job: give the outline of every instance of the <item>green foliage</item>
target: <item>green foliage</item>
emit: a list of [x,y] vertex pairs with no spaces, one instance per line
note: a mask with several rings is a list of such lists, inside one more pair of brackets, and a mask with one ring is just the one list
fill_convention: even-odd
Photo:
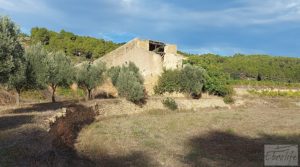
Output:
[[49,53],[47,60],[47,68],[48,70],[47,75],[47,81],[48,85],[50,85],[53,91],[52,94],[52,102],[55,102],[55,93],[57,86],[67,86],[71,84],[74,79],[74,75],[73,71],[74,69],[69,58],[62,52],[54,52],[50,54]]
[[180,88],[181,88],[180,84],[180,80],[181,72],[180,70],[164,70],[164,71],[161,76],[162,77],[159,77],[158,83],[154,88],[154,92],[157,94],[162,94],[166,92],[172,93],[175,92],[180,92]]
[[223,99],[223,100],[226,104],[230,104],[234,103],[234,100],[232,96],[230,95],[226,95]]
[[85,62],[79,67],[78,67],[76,80],[77,79],[78,86],[83,88],[87,90],[88,94],[88,99],[91,99],[91,92],[96,86],[101,85],[104,81],[105,78],[104,73],[106,70],[106,66],[104,63],[100,62],[96,63],[89,62]]
[[264,81],[248,80],[230,80],[230,84],[233,85],[237,86],[246,85],[253,87],[260,87],[277,88],[300,88],[300,83],[290,83],[286,82],[270,81]]
[[18,40],[18,36],[20,33],[19,29],[11,19],[7,17],[4,17],[0,16],[0,83],[6,83],[10,80],[11,83],[18,84],[18,85],[22,82],[25,68],[23,63],[24,59],[24,51],[20,44]]
[[211,94],[224,97],[227,95],[231,95],[233,93],[233,89],[229,83],[229,76],[222,72],[218,71],[210,71],[209,71],[207,76],[206,74],[206,83],[203,90]]
[[[139,83],[143,84],[144,82],[143,76],[141,74],[138,67],[132,62],[129,62],[128,67],[127,67],[129,71],[132,71],[134,75],[137,79]],[[126,68],[125,66],[124,68]]]
[[47,62],[47,58],[48,54],[47,52],[40,43],[36,43],[38,44],[32,45],[26,49],[25,54],[26,59],[27,63],[26,78],[27,76],[27,87],[33,89],[37,88],[41,88],[46,87],[47,77],[48,69]]
[[83,36],[79,36],[69,32],[62,30],[58,33],[53,31],[48,30],[45,28],[32,28],[31,33],[31,37],[32,43],[41,42],[45,46],[47,50],[52,51],[63,51],[66,55],[72,57],[73,61],[78,58],[85,59],[94,59],[98,58],[115,49],[120,46],[120,44],[116,44],[110,41],[106,41],[102,39],[98,39],[90,37]]
[[163,100],[162,99],[162,104],[166,107],[171,110],[173,110],[173,111],[178,109],[178,106],[175,100],[171,98],[167,97],[169,98],[167,98]]
[[138,102],[143,100],[144,98],[144,88],[142,83],[140,83],[134,72],[124,68],[122,68],[118,77],[118,78],[116,86],[118,90],[119,95],[122,97],[126,97],[127,100],[134,102]]
[[19,103],[19,98],[21,91],[26,85],[26,60],[24,56],[24,51],[18,39],[20,32],[18,28],[13,21],[10,20],[10,18],[0,16],[0,83],[8,84],[9,88],[14,88],[17,92],[17,97],[16,101],[18,105]]
[[[21,90],[26,87],[26,81],[27,83],[26,76],[26,64],[25,59],[21,60],[22,59],[18,59],[19,62],[15,64],[15,67],[17,67],[14,72],[14,73],[9,76],[9,80],[8,83],[9,87],[16,89],[18,94],[20,94]],[[18,99],[17,100],[18,102]]]
[[154,88],[154,90],[156,94],[162,94],[166,92],[172,93],[173,92],[180,92],[187,93],[196,97],[200,95],[202,91],[203,87],[205,83],[205,77],[206,73],[205,70],[199,67],[195,67],[190,65],[186,65],[182,70],[164,70],[163,74],[159,77],[158,83]]
[[116,87],[118,91],[119,95],[119,96],[124,97],[128,100],[137,103],[141,102],[145,99],[145,95],[143,83],[144,81],[140,73],[138,68],[134,63],[130,62],[128,66],[122,66],[121,68],[117,67],[114,67],[109,70],[109,74],[112,79],[113,83]]
[[204,55],[187,55],[188,59],[184,62],[194,65],[200,66],[209,71],[221,71],[229,74],[232,79],[248,79],[265,81],[269,81],[286,82],[290,83],[295,82],[300,82],[300,58],[278,57],[274,57],[266,55],[248,55],[237,54],[233,56],[229,57],[224,57],[216,55],[210,54],[206,54]]
[[181,92],[189,93],[189,94],[197,96],[200,94],[201,94],[203,87],[205,83],[205,79],[206,71],[203,69],[199,67],[188,65],[186,65],[181,71],[179,79],[180,86],[181,88]]
[[117,66],[115,67],[111,67],[108,71],[108,76],[110,77],[113,84],[114,85],[118,84],[117,83],[118,78],[121,68],[122,67]]

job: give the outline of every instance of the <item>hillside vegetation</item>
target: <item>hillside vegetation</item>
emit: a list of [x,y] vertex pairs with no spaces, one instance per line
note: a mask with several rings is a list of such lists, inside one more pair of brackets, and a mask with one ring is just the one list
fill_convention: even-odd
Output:
[[122,44],[117,44],[111,41],[106,41],[102,39],[93,38],[93,37],[75,35],[73,33],[62,30],[59,32],[52,31],[45,28],[40,28],[36,27],[31,29],[30,43],[32,44],[40,42],[44,45],[47,50],[52,51],[57,51],[61,50],[65,52],[66,55],[71,57],[74,60],[95,59],[100,57],[110,52],[120,46]]
[[197,55],[193,55],[185,54],[187,57],[186,63],[199,66],[209,71],[218,71],[223,72],[229,74],[231,79],[238,80],[246,80],[267,81],[271,81],[291,83],[295,83],[300,82],[300,58],[278,57],[263,55],[249,55],[237,54],[233,56],[227,57],[211,54]]

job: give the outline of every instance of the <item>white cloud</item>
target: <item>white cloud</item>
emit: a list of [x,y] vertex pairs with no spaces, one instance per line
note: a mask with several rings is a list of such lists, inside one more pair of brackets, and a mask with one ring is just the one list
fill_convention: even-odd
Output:
[[239,0],[239,5],[241,6],[208,11],[193,10],[189,8],[184,8],[166,1],[152,1],[150,5],[148,0],[121,0],[121,5],[118,0],[111,0],[111,3],[119,8],[121,14],[132,17],[136,19],[142,19],[155,21],[155,24],[160,25],[160,24],[169,25],[164,29],[172,28],[172,26],[180,26],[190,24],[197,25],[220,26],[235,25],[240,26],[257,25],[261,25],[285,22],[300,22],[300,0],[250,0],[252,1],[244,0]]
[[0,0],[0,12],[1,10],[8,13],[31,14],[37,15],[41,16],[43,15],[45,16],[49,16],[56,17],[60,15],[60,12],[52,8],[43,1],[41,0]]

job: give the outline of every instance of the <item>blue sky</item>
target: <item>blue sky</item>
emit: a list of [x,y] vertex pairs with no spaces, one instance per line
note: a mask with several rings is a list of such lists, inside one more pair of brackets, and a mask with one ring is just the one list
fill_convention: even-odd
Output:
[[0,0],[0,14],[10,16],[21,28],[25,32],[30,32],[31,27],[45,27],[57,31],[64,29],[82,35],[86,35],[118,42],[125,42],[135,37],[158,40],[169,43],[177,44],[179,49],[191,53],[214,53],[222,55],[231,55],[235,53],[255,54],[256,53],[284,56],[300,57],[300,0],[84,0]]

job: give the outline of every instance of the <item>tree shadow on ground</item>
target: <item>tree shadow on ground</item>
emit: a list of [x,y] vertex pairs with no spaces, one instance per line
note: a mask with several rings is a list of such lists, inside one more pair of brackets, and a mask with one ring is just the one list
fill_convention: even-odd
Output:
[[94,161],[96,166],[107,167],[154,167],[159,166],[153,159],[146,154],[142,152],[137,152],[139,151],[135,152],[132,152],[126,155],[114,156],[108,155],[104,155],[96,158],[98,159]]
[[94,99],[115,99],[116,97],[109,93],[105,92],[99,92],[101,93],[97,93],[94,97]]
[[262,134],[257,138],[250,138],[242,136],[237,135],[233,133],[229,133],[220,131],[215,131],[205,135],[203,135],[189,139],[188,146],[190,149],[189,153],[184,157],[184,162],[193,166],[230,166],[238,166],[236,167],[243,166],[245,167],[250,166],[264,166],[264,144],[300,144],[300,135],[288,136],[279,136]]
[[31,106],[27,107],[14,109],[9,112],[11,113],[18,113],[35,112],[45,112],[51,110],[55,110],[66,107],[70,106],[70,105],[75,103],[77,101],[63,101],[59,102],[55,102],[55,103],[50,102],[44,103],[40,103],[32,104]]
[[16,128],[24,124],[28,123],[32,123],[32,120],[34,116],[32,115],[19,115],[15,116],[4,116],[0,117],[0,130],[3,131],[1,130],[6,130]]

